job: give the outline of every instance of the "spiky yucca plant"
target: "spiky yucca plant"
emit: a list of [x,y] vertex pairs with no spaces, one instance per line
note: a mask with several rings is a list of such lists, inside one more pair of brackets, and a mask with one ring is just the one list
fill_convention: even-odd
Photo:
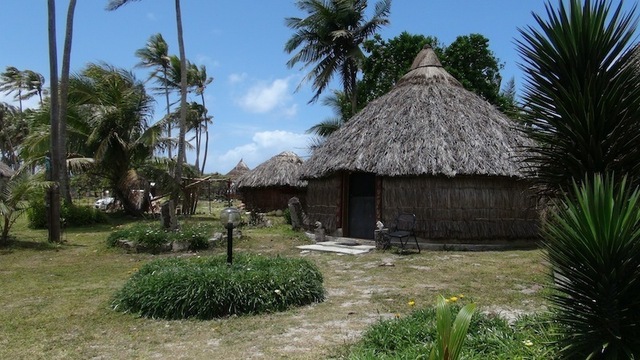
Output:
[[565,196],[564,200],[558,203],[556,211],[552,212],[543,230],[547,254],[553,270],[555,291],[549,296],[556,318],[561,325],[563,358],[570,359],[631,359],[640,357],[640,195],[638,188],[632,191],[625,177],[617,183],[613,177],[596,175],[592,178],[586,178],[581,185],[573,184],[573,193]]
[[625,13],[622,0],[613,6],[611,0],[560,0],[556,10],[547,2],[546,19],[534,13],[537,28],[530,26],[520,30],[523,39],[517,41],[518,50],[523,60],[522,66],[525,76],[525,88],[522,101],[525,109],[525,129],[536,144],[528,149],[531,176],[540,186],[541,192],[553,195],[562,194],[561,189],[571,188],[571,181],[582,179],[585,174],[607,173],[628,174],[631,182],[640,180],[640,146],[640,128],[637,121],[640,116],[639,64],[633,62],[633,47],[638,20],[636,16],[637,5],[628,7]]

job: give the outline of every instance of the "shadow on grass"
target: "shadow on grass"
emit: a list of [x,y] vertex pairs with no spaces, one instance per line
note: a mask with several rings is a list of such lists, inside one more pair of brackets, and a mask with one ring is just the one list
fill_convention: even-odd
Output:
[[0,245],[0,255],[8,254],[16,250],[25,250],[52,251],[58,251],[61,245],[52,243],[45,241],[32,241],[13,239],[9,239],[9,241]]

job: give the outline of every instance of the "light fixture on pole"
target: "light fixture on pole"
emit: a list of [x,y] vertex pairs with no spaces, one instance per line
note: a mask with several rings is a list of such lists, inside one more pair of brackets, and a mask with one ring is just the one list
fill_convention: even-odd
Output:
[[239,210],[233,207],[226,207],[220,214],[220,220],[223,225],[227,230],[227,264],[230,265],[232,264],[232,245],[233,229],[239,225],[241,220],[241,215]]

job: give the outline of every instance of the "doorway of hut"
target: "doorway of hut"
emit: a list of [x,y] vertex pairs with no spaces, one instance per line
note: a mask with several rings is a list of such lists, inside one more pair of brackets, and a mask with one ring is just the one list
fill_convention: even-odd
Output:
[[375,174],[367,173],[352,173],[349,175],[348,188],[348,207],[346,216],[348,232],[347,236],[355,238],[370,239],[374,239],[375,221]]

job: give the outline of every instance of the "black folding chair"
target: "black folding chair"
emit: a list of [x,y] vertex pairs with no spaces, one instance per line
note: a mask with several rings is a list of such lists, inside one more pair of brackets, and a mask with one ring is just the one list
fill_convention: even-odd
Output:
[[394,226],[390,230],[388,234],[389,239],[391,240],[395,238],[399,240],[401,249],[403,252],[411,236],[414,240],[419,254],[421,250],[418,243],[417,238],[414,231],[416,222],[416,218],[415,214],[402,213],[397,216]]

